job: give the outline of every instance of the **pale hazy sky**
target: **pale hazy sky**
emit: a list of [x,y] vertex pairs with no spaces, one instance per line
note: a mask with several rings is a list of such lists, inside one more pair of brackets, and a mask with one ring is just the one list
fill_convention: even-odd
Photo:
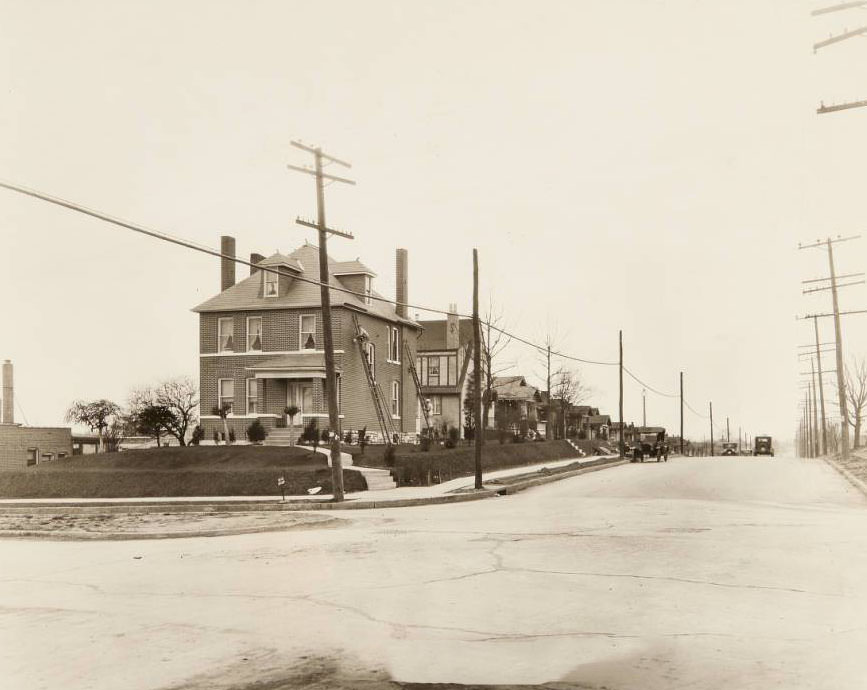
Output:
[[[353,162],[358,187],[328,187],[328,222],[355,232],[356,239],[331,242],[336,259],[360,258],[378,272],[377,289],[393,295],[394,247],[410,250],[410,301],[440,308],[455,300],[467,312],[471,305],[471,249],[479,247],[483,290],[504,310],[509,328],[541,342],[550,326],[561,349],[594,359],[617,359],[617,329],[624,329],[627,365],[650,384],[674,393],[679,370],[685,371],[687,399],[704,413],[711,398],[718,423],[788,438],[798,420],[798,344],[811,342],[811,329],[794,315],[828,308],[829,297],[801,297],[799,280],[827,275],[824,255],[796,250],[798,241],[861,231],[867,160],[867,109],[817,116],[817,104],[867,98],[867,42],[857,38],[812,54],[813,41],[867,23],[864,10],[810,18],[817,3],[773,0],[505,2],[24,2],[0,0],[0,177],[215,247],[223,233],[236,235],[240,255],[288,250],[312,236],[292,221],[315,213],[313,182],[284,168],[309,161],[288,143],[299,138]],[[129,388],[175,374],[197,374],[197,319],[189,309],[218,291],[219,262],[0,189],[0,359],[14,359],[19,406],[30,424],[57,424],[73,398],[125,399]],[[617,368],[580,366],[596,405],[616,416]],[[648,394],[648,422],[677,427],[677,402]],[[840,272],[864,270],[867,239],[840,246]],[[866,318],[854,315],[843,322],[848,351],[865,354]],[[544,368],[526,347],[514,347],[515,369],[537,383]],[[641,385],[626,381],[626,417],[641,421]],[[860,285],[841,294],[846,309],[867,306],[867,291]],[[706,436],[706,422],[687,412],[687,437]]]

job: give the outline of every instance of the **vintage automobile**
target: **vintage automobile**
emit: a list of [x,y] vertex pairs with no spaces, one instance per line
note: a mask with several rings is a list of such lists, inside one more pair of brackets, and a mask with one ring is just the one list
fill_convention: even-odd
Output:
[[772,442],[772,437],[768,436],[756,436],[754,440],[754,447],[753,454],[754,456],[765,455],[774,456],[774,452]]
[[738,455],[737,443],[733,442],[723,442],[721,456],[734,456]]

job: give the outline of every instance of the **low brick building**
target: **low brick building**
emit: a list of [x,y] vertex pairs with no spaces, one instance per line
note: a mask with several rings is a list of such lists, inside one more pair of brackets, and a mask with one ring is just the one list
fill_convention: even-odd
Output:
[[0,424],[0,470],[20,470],[42,463],[72,457],[72,436],[71,429],[59,427],[32,427],[13,424]]
[[[235,262],[223,260],[221,268],[221,293],[194,308],[200,318],[200,396],[201,422],[206,442],[223,432],[222,420],[212,412],[223,404],[231,409],[226,421],[239,440],[244,438],[247,427],[257,418],[268,431],[284,425],[284,407],[295,406],[300,410],[293,422],[299,430],[312,419],[323,429],[328,426],[324,347],[320,287],[308,280],[319,280],[318,246],[307,244],[289,254],[251,255],[251,263],[271,270],[251,269],[250,277],[235,283]],[[372,287],[374,273],[357,260],[340,262],[329,259],[329,283],[353,293],[331,290],[332,328],[337,376],[337,392],[341,432],[366,427],[370,434],[383,435],[364,364],[364,356],[382,394],[388,425],[400,435],[419,431],[419,399],[409,367],[416,355],[420,326],[406,316],[406,308],[382,301]],[[396,261],[397,285],[396,303],[407,303],[407,251],[398,249]],[[222,254],[234,255],[234,238],[223,237]]]

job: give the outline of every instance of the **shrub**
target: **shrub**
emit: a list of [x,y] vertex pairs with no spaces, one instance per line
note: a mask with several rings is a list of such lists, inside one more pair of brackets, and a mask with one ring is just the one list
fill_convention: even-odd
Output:
[[367,444],[366,426],[359,431],[358,437],[358,442],[361,451],[361,455],[364,455],[364,451]]
[[456,447],[460,438],[460,432],[458,428],[451,425],[448,429],[445,443],[446,447],[451,449]]
[[229,433],[229,444],[234,444],[236,440],[236,436],[235,432],[233,428],[230,428]]
[[331,430],[326,428],[321,430],[320,437],[323,445],[330,445],[332,434]]
[[387,467],[395,467],[395,446],[391,444],[388,444],[385,450],[384,455],[384,462]]
[[213,441],[216,446],[219,443],[220,439],[220,435],[218,431],[214,429],[213,434]]
[[260,420],[256,419],[247,427],[246,434],[251,443],[260,443],[265,440],[267,433]]
[[204,436],[204,432],[200,425],[196,425],[193,431],[190,442],[191,445],[196,446],[200,445],[200,443]]
[[430,432],[427,428],[421,431],[419,442],[421,452],[429,452],[431,447],[432,441]]

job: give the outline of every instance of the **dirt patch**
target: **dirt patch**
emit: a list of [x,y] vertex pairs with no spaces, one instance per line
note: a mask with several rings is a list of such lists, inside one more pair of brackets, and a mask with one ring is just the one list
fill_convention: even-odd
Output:
[[169,513],[70,515],[0,515],[0,537],[20,537],[68,540],[100,540],[149,539],[216,536],[296,529],[330,527],[345,523],[344,519],[318,514],[281,512],[221,513]]

